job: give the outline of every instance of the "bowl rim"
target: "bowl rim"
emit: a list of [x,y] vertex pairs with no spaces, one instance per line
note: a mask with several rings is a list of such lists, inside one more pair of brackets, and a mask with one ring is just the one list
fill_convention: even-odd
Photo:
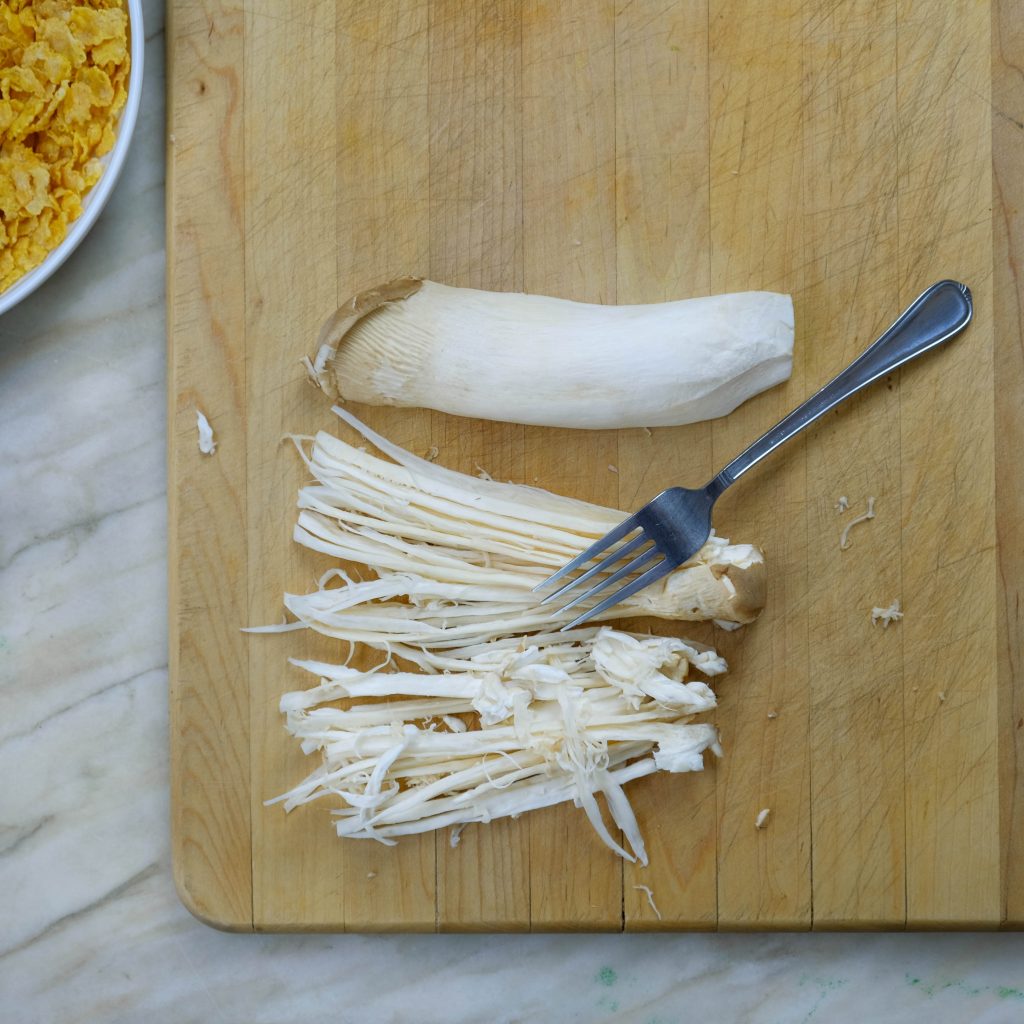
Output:
[[143,73],[145,41],[141,0],[126,0],[129,21],[131,65],[126,103],[118,121],[116,141],[100,179],[84,198],[82,214],[71,224],[63,241],[47,255],[41,264],[31,270],[0,294],[0,315],[8,311],[33,292],[54,274],[75,250],[95,223],[108,200],[123,167],[129,149],[141,102],[141,88]]

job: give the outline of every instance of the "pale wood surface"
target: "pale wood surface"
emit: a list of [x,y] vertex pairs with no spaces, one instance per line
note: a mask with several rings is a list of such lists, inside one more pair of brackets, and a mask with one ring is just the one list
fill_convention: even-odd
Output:
[[[173,47],[173,82],[168,101],[168,309],[170,358],[168,407],[170,679],[172,825],[175,880],[182,900],[197,916],[227,928],[250,929],[254,918],[251,852],[248,644],[236,626],[248,615],[248,554],[244,527],[247,505],[246,447],[245,200],[242,182],[241,71],[244,33],[240,3],[171,4],[167,31]],[[196,459],[196,408],[213,417],[224,458]]]
[[[899,404],[902,508],[902,590],[907,616],[902,625],[903,657],[907,919],[910,924],[950,925],[999,920],[1001,909],[996,661],[996,613],[991,588],[995,573],[992,277],[987,255],[992,252],[990,77],[990,20],[985,17],[985,33],[963,32],[962,16],[974,13],[943,3],[933,11],[914,4],[897,24],[898,230],[900,301],[910,301],[924,281],[968,260],[977,267],[970,280],[976,303],[975,324],[964,340],[903,373]],[[942,68],[943,87],[932,82],[937,67]]]
[[[188,907],[227,928],[383,930],[994,927],[1024,922],[1021,635],[1021,360],[1015,253],[1020,253],[1020,29],[1008,4],[852,0],[847,4],[767,5],[748,0],[431,3],[319,0],[283,10],[269,2],[173,0],[170,32],[169,224],[172,774],[176,882]],[[769,606],[758,624],[729,636],[704,624],[677,631],[719,645],[733,668],[718,686],[725,759],[700,776],[651,777],[632,789],[653,862],[642,870],[610,856],[574,807],[557,808],[465,832],[456,850],[439,834],[388,847],[336,840],[323,806],[287,815],[261,802],[293,784],[310,766],[280,725],[277,697],[303,681],[287,655],[338,657],[337,645],[302,633],[246,638],[238,627],[280,619],[282,590],[309,589],[325,562],[289,541],[300,465],[279,438],[332,425],[332,417],[297,365],[325,316],[357,289],[408,272],[462,285],[626,304],[755,287],[793,293],[798,327],[793,379],[723,420],[676,429],[583,433],[467,421],[423,411],[357,410],[396,441],[420,453],[437,444],[444,463],[633,509],[669,482],[697,483],[854,356],[924,286],[945,275],[968,280],[977,299],[977,322],[954,344],[848,404],[722,499],[718,532],[764,546],[770,565]],[[873,494],[879,514],[840,552],[839,494],[860,510]],[[870,625],[870,608],[900,597],[907,619],[885,632]],[[211,459],[195,449],[195,407],[210,416],[220,447]],[[638,885],[650,886],[663,918],[658,921]],[[768,828],[753,828],[761,807],[772,808]]]
[[[756,629],[721,636],[717,644],[735,670],[719,715],[727,757],[718,767],[718,927],[803,928],[811,924],[808,712],[807,523],[805,438],[790,442],[785,457],[754,473],[719,503],[718,529],[733,538],[756,536],[771,563],[766,614]],[[712,423],[713,462],[720,465],[797,404],[811,388],[804,369],[808,347],[821,344],[821,334],[807,321],[814,315],[800,295],[807,256],[811,253],[803,201],[808,171],[803,158],[802,96],[807,20],[802,9],[732,1],[714,4],[709,16],[711,292],[759,288],[793,292],[799,329],[791,381],[754,399],[738,414]],[[762,807],[772,812],[771,827],[756,831],[753,822]],[[776,709],[779,718],[768,721],[767,710]]]
[[994,320],[996,396],[996,499],[999,581],[1000,752],[1002,776],[1009,781],[1002,789],[1001,817],[1003,822],[1004,918],[1012,926],[1024,921],[1024,664],[1024,612],[1021,607],[1024,567],[1024,423],[1021,409],[1024,392],[1024,280],[1021,273],[1024,262],[1024,20],[1018,0],[999,0],[993,13],[992,99],[994,266]]
[[[814,917],[816,926],[894,927],[903,922],[905,877],[902,630],[863,630],[864,610],[902,596],[901,562],[899,394],[899,375],[838,409],[808,440],[808,564],[824,569],[810,576],[808,618],[811,637],[830,636],[831,642],[810,644],[811,807],[830,810],[813,818]],[[832,365],[849,362],[899,305],[896,161],[876,159],[878,138],[892,138],[896,132],[897,23],[890,4],[859,2],[834,6],[824,21],[828,31],[813,51],[813,71],[806,85],[807,165],[832,170],[808,178],[806,206],[809,225],[814,234],[839,240],[815,254],[806,271],[805,294],[815,312],[817,333],[836,331],[834,345],[807,347],[807,373],[812,381],[826,378]],[[878,518],[852,533],[850,550],[840,551],[835,538],[844,521],[834,509],[837,495],[847,495],[856,514],[864,511],[868,495],[876,498]]]

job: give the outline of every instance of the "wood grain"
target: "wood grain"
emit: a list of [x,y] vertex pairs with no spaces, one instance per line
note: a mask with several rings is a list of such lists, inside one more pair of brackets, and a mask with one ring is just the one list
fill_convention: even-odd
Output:
[[1024,447],[1024,418],[1021,414],[1021,397],[1024,393],[1024,281],[1021,274],[1024,263],[1024,21],[1015,0],[1001,0],[993,9],[992,104],[994,270],[995,413],[996,518],[999,582],[1000,769],[1002,803],[1003,869],[1006,875],[1004,921],[1018,928],[1024,920],[1024,657],[1024,615],[1021,610],[1024,564],[1024,467],[1019,456]]
[[[928,11],[913,4],[897,12],[899,81],[897,86],[900,300],[907,303],[931,281],[944,276],[969,277],[976,304],[975,322],[961,340],[904,371],[900,389],[902,571],[906,616],[903,625],[906,775],[907,919],[910,926],[993,925],[1001,918],[996,647],[993,407],[990,32],[989,11],[969,3],[944,5]],[[977,30],[963,33],[964,19]]]
[[[483,5],[318,0],[286,10],[268,0],[172,0],[169,34],[169,432],[172,772],[175,877],[186,906],[218,927],[264,930],[539,930],[1019,927],[1024,921],[1024,693],[1019,582],[1024,571],[1020,308],[1024,40],[1013,3],[887,0],[765,5],[752,0],[496,1]],[[304,633],[246,637],[240,626],[280,620],[282,590],[309,589],[328,563],[289,541],[302,466],[280,437],[336,426],[299,366],[325,316],[358,289],[408,272],[466,286],[547,293],[592,302],[635,303],[749,288],[792,293],[798,328],[792,379],[721,420],[674,429],[580,432],[468,421],[423,410],[354,409],[397,442],[421,453],[436,444],[442,463],[633,509],[669,483],[697,484],[856,355],[926,284],[949,275],[968,281],[976,297],[976,321],[960,340],[850,402],[724,496],[715,518],[718,533],[765,547],[770,569],[769,607],[757,624],[731,635],[705,624],[674,630],[720,647],[732,669],[717,685],[725,758],[700,775],[645,778],[631,790],[652,859],[647,869],[616,861],[571,805],[466,830],[455,849],[444,834],[406,840],[394,848],[336,839],[325,805],[286,814],[262,802],[295,784],[312,766],[280,726],[279,694],[307,683],[288,655],[343,659],[339,645]],[[879,514],[840,552],[840,493],[859,511],[872,494]],[[196,450],[195,408],[210,416],[220,446],[210,459]],[[907,618],[885,631],[870,624],[870,608],[900,597]],[[753,827],[762,807],[772,810],[767,829]]]
[[[771,563],[767,609],[756,629],[722,636],[718,644],[735,674],[729,683],[740,699],[724,701],[717,716],[727,756],[719,766],[718,924],[723,929],[751,927],[806,928],[811,922],[810,858],[807,514],[805,440],[791,441],[785,454],[724,495],[716,513],[717,530],[734,539],[756,537]],[[803,45],[809,28],[800,7],[780,11],[752,0],[716,0],[710,8],[710,286],[713,293],[756,288],[794,293],[798,328],[792,378],[784,385],[748,402],[740,413],[712,423],[713,460],[721,466],[805,397],[809,390],[804,367],[808,342],[803,329],[802,286],[806,253],[813,243],[802,214],[805,191],[802,128]],[[771,811],[771,827],[755,830],[754,821],[764,807]]]
[[[181,900],[195,916],[224,928],[244,930],[253,926],[253,885],[251,859],[249,687],[247,676],[248,644],[236,626],[245,619],[248,590],[248,550],[244,530],[237,528],[247,509],[246,441],[247,415],[244,271],[246,198],[238,172],[243,153],[242,90],[244,22],[240,3],[172,4],[168,25],[168,342],[169,609],[170,736],[174,877]],[[222,449],[216,459],[197,458],[196,409],[211,420]]]
[[[810,644],[810,725],[814,927],[879,927],[900,925],[905,917],[904,783],[902,629],[868,628],[871,610],[903,596],[901,569],[899,378],[895,374],[889,381],[841,406],[807,440],[808,514],[809,601],[807,610],[810,635],[832,637],[830,644]],[[824,8],[815,20],[813,37],[806,50],[804,159],[809,168],[829,167],[831,173],[808,175],[804,210],[809,231],[818,239],[806,269],[802,298],[808,379],[824,382],[859,354],[868,339],[878,335],[898,307],[897,174],[895,162],[874,160],[877,140],[896,134],[896,7],[890,0],[866,0]],[[865,511],[868,496],[876,498],[877,518],[851,532],[849,550],[840,550],[839,537],[846,522]],[[848,514],[836,514],[840,495],[852,503]]]

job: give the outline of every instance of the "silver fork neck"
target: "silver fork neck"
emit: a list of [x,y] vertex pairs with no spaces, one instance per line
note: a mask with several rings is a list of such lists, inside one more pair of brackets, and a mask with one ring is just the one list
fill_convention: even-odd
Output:
[[703,489],[712,503],[734,482],[735,478],[725,469],[708,482]]

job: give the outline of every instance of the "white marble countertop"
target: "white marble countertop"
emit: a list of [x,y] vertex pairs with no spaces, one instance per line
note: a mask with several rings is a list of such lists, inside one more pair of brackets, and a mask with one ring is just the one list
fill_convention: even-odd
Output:
[[68,265],[33,297],[0,319],[0,908],[0,1022],[78,1022],[383,1022],[580,1020],[670,1024],[695,1018],[775,1024],[810,1021],[1018,1021],[1024,1019],[1024,935],[328,936],[219,934],[193,919],[177,901],[169,865],[166,654],[163,13],[159,0],[148,2],[146,96],[129,164],[106,213]]

